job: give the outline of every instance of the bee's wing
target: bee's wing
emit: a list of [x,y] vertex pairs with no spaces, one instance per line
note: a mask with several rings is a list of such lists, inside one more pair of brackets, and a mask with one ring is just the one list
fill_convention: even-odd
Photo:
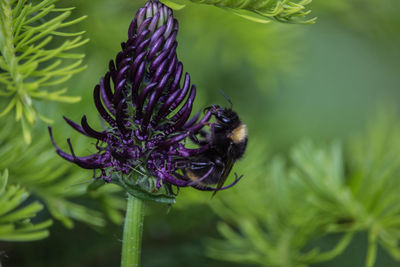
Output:
[[217,185],[216,189],[213,194],[212,197],[222,188],[230,173],[232,169],[234,161],[231,155],[231,153],[228,153],[228,158],[225,165],[224,171],[219,180]]

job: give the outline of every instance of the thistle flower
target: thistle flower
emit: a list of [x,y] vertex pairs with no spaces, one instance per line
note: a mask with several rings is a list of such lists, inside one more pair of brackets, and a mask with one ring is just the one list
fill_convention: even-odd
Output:
[[[80,125],[64,117],[67,123],[78,132],[97,140],[97,153],[84,157],[76,157],[69,138],[67,140],[71,153],[66,153],[57,146],[53,138],[51,128],[49,127],[50,136],[58,154],[65,159],[87,169],[100,170],[101,176],[104,180],[139,190],[153,193],[158,191],[164,184],[168,195],[173,195],[171,185],[182,187],[191,186],[200,190],[216,190],[216,188],[200,184],[206,177],[193,181],[183,175],[183,170],[191,165],[191,158],[209,149],[209,144],[193,148],[185,147],[185,139],[190,135],[195,135],[208,124],[212,114],[208,112],[201,118],[199,111],[193,118],[189,119],[196,93],[196,86],[191,84],[189,73],[183,74],[183,64],[178,60],[176,52],[177,44],[178,22],[174,19],[172,10],[157,1],[148,1],[145,6],[139,9],[128,30],[128,41],[121,44],[122,51],[117,54],[115,61],[110,61],[109,70],[94,88],[94,103],[99,113],[109,127],[101,132],[90,127],[84,115]],[[227,188],[236,183],[238,178],[231,184],[221,189]],[[212,165],[208,174],[213,170]]]

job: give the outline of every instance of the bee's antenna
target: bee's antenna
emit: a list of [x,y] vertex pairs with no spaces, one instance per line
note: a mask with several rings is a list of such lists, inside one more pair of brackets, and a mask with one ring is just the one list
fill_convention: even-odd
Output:
[[230,104],[230,109],[232,109],[233,105],[233,104],[226,94],[220,89],[218,89],[221,94],[225,97]]

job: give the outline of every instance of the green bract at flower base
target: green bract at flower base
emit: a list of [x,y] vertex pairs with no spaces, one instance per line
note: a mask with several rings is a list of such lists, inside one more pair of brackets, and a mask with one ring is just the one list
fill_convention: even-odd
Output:
[[[0,0],[0,97],[6,100],[0,108],[0,118],[14,109],[16,120],[21,122],[26,143],[31,143],[30,127],[38,118],[48,122],[51,120],[38,113],[32,101],[37,100],[57,101],[71,103],[79,101],[80,97],[65,96],[66,88],[51,92],[44,89],[56,86],[57,88],[74,74],[83,70],[86,66],[81,66],[83,54],[73,53],[69,51],[86,43],[89,39],[82,39],[83,32],[62,32],[61,29],[79,22],[85,19],[86,15],[73,20],[65,21],[71,14],[72,8],[57,9],[54,4],[58,0],[46,0],[34,5],[26,0],[19,1],[13,0]],[[65,38],[71,37],[57,46],[53,46],[53,38],[58,36]]]
[[199,4],[213,5],[224,9],[235,14],[250,20],[261,23],[267,23],[273,20],[280,22],[289,23],[311,24],[315,23],[316,18],[307,19],[305,17],[311,13],[311,10],[305,10],[305,6],[309,4],[313,0],[297,0],[293,1],[285,0],[244,0],[240,1],[234,0],[162,0],[160,1],[174,9],[182,9],[188,1]]
[[48,220],[37,224],[32,224],[30,221],[31,218],[35,217],[37,213],[43,209],[42,205],[36,201],[18,209],[18,207],[30,196],[27,192],[19,186],[11,185],[7,185],[8,179],[8,171],[6,170],[0,174],[0,241],[32,241],[46,238],[49,234],[48,227],[52,225],[52,221]]

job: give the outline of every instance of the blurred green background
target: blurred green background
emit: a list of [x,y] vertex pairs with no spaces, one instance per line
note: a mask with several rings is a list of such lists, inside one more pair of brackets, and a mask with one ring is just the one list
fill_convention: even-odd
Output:
[[[253,149],[259,144],[265,147],[265,160],[276,153],[285,156],[293,145],[306,138],[322,142],[339,139],[345,141],[355,134],[363,132],[367,123],[374,115],[379,107],[399,107],[400,59],[400,6],[397,1],[343,0],[326,3],[321,0],[315,0],[309,6],[318,19],[315,25],[291,25],[275,23],[259,24],[244,19],[214,7],[190,4],[185,8],[175,13],[180,25],[178,55],[198,88],[195,109],[199,109],[212,103],[229,106],[217,89],[222,89],[232,100],[235,109],[249,128],[249,146],[244,159],[235,166],[236,173],[246,169],[245,176],[238,188],[254,177],[253,173],[268,171],[244,168],[249,164],[263,160]],[[90,42],[80,49],[87,55],[85,59],[88,68],[68,82],[69,95],[82,95],[82,102],[75,104],[40,104],[43,112],[56,121],[54,126],[59,141],[72,135],[72,142],[83,142],[62,119],[62,114],[78,122],[84,113],[94,122],[98,119],[92,100],[92,89],[107,69],[108,61],[116,55],[120,48],[120,43],[127,39],[127,27],[138,9],[145,1],[108,0],[60,1],[60,6],[76,6],[74,16],[88,15],[87,19],[74,27],[79,30],[85,29]],[[219,238],[216,225],[220,219],[211,207],[214,203],[209,194],[199,193],[192,189],[183,189],[177,200],[178,204],[169,211],[164,205],[150,204],[146,207],[142,267],[171,266],[252,266],[214,260],[205,256],[205,248],[208,238]],[[56,221],[52,227],[50,238],[41,241],[28,243],[0,243],[0,258],[3,265],[12,267],[23,266],[119,266],[122,227],[109,222],[105,228],[90,227],[78,222],[71,231]],[[363,266],[366,250],[366,235],[359,233],[345,252],[334,260],[314,266]],[[376,266],[400,266],[386,252],[379,250]],[[80,146],[76,153],[88,153],[88,147]],[[91,172],[82,172],[83,180],[92,176]],[[223,198],[227,191],[218,193],[217,198]],[[323,239],[322,243],[331,244],[331,239]],[[39,131],[46,125],[40,124],[35,127]],[[41,216],[48,216],[44,211]]]

